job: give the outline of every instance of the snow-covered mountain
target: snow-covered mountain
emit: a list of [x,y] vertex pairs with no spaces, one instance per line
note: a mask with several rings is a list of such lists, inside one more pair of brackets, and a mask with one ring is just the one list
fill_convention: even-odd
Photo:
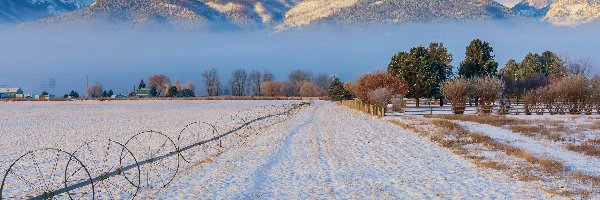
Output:
[[302,0],[205,0],[206,5],[219,12],[228,19],[228,21],[241,26],[268,26],[280,22],[283,18],[285,13],[300,2]]
[[523,0],[514,6],[511,10],[524,16],[538,18],[544,17],[547,13],[549,9],[552,2],[552,0]]
[[83,7],[88,6],[94,2],[94,0],[0,0],[0,23],[13,23],[15,24],[35,20],[58,15],[72,11]]
[[157,26],[164,27],[171,27],[178,30],[190,30],[219,27],[236,28],[255,28],[267,26],[278,22],[282,20],[285,13],[301,0],[98,0],[90,6],[64,15],[44,20],[38,23],[47,24],[92,24],[96,22],[104,23],[107,22],[112,25],[136,28],[148,28]]
[[539,17],[558,25],[574,25],[588,22],[600,17],[599,0],[524,0],[510,9],[493,0],[96,0],[25,0],[0,0],[0,23],[18,23],[41,19],[32,24],[46,24],[89,25],[93,22],[105,22],[109,24],[135,28],[144,27],[165,26],[177,29],[190,29],[219,27],[242,28],[252,28],[275,27],[279,30],[316,24],[341,24],[346,25],[391,24],[418,22],[464,21],[502,19],[518,16]]
[[582,24],[591,22],[600,18],[600,0],[554,0],[554,2],[550,5],[550,9],[544,19],[554,24],[558,25],[562,25],[569,26]]
[[506,7],[497,2],[490,0],[305,0],[286,13],[284,21],[278,28],[283,29],[293,27],[299,27],[319,23],[352,24],[390,24],[412,22],[433,22],[450,20],[457,21],[494,19],[503,18],[507,18],[516,15]]

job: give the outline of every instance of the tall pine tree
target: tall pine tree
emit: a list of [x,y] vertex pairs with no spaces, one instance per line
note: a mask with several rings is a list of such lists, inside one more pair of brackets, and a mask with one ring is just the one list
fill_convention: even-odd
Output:
[[328,95],[330,99],[334,101],[349,100],[353,98],[353,96],[351,92],[347,90],[344,86],[344,84],[338,77],[334,76],[332,79],[328,88]]
[[443,43],[431,43],[428,48],[429,55],[430,59],[430,64],[436,72],[436,79],[434,89],[430,92],[433,92],[428,96],[436,97],[440,99],[440,106],[443,106],[443,96],[441,92],[441,86],[442,82],[443,82],[449,78],[451,78],[453,74],[452,69],[454,68],[450,64],[453,60],[453,55],[448,52]]
[[138,89],[146,88],[146,85],[143,79],[142,79],[139,84],[138,87]]
[[458,71],[458,75],[464,78],[470,78],[484,76],[493,76],[497,74],[498,63],[494,60],[493,49],[488,42],[482,41],[478,39],[474,39],[466,48],[466,55],[465,60],[460,63],[460,67]]

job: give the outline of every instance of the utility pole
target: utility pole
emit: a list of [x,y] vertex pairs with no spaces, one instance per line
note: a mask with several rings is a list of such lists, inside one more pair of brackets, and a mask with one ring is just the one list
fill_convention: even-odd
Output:
[[89,75],[86,75],[86,88],[85,92],[86,94],[86,98],[89,98],[88,89],[89,91]]

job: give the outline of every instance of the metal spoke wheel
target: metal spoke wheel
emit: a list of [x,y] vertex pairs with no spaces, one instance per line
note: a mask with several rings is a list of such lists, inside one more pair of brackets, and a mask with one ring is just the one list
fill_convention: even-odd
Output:
[[46,148],[32,151],[23,155],[10,165],[9,169],[5,172],[0,189],[0,199],[23,199],[27,198],[32,199],[95,199],[94,186],[92,183],[92,177],[87,168],[80,160],[71,154],[59,149]]

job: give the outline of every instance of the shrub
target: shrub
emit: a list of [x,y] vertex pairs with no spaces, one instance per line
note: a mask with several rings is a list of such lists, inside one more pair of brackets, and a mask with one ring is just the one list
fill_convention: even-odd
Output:
[[286,96],[286,89],[288,84],[286,82],[272,81],[267,81],[262,84],[262,95],[267,96]]
[[553,89],[560,91],[560,95],[568,107],[569,113],[574,114],[579,114],[582,108],[584,108],[590,94],[590,82],[585,76],[581,75],[572,76],[563,78],[556,82],[552,84]]
[[369,93],[376,90],[380,88],[385,88],[393,95],[404,95],[408,92],[408,88],[404,80],[395,76],[384,73],[375,73],[373,74],[366,74],[362,76],[355,87],[354,91],[356,96],[363,101],[367,103],[373,103],[369,101]]
[[368,94],[368,101],[372,104],[380,108],[387,108],[388,103],[389,103],[392,98],[392,94],[391,91],[384,87],[380,88],[379,88],[373,91]]
[[597,75],[590,81],[591,85],[590,89],[591,94],[592,94],[590,98],[593,105],[597,112],[600,112],[600,75]]
[[443,94],[452,104],[452,110],[454,114],[463,114],[464,112],[465,106],[468,101],[468,97],[470,88],[470,81],[466,79],[462,79],[451,79],[446,81],[442,83],[441,88]]
[[483,114],[491,113],[495,101],[499,99],[502,95],[503,90],[505,85],[502,80],[491,76],[483,76],[485,77],[480,77],[473,80],[473,91],[475,95],[478,99],[479,104],[478,111],[480,113],[485,113]]
[[315,84],[311,82],[305,82],[301,84],[300,91],[300,96],[305,97],[316,97],[321,96],[323,95],[323,91]]
[[535,105],[537,105],[536,91],[530,91],[524,94],[526,95],[523,96],[524,108],[524,113],[527,115],[531,115],[532,110]]
[[405,103],[403,99],[397,99],[392,102],[392,110],[398,112],[404,112],[405,107],[406,107]]

